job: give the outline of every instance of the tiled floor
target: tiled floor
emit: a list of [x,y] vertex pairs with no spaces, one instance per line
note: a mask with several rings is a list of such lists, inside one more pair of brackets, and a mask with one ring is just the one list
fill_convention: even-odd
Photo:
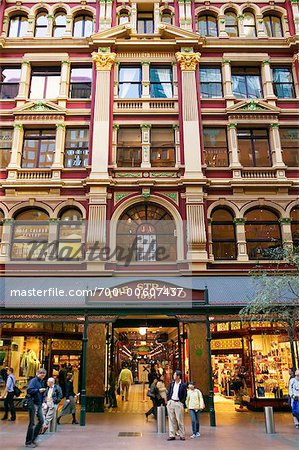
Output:
[[[99,449],[108,450],[161,450],[178,448],[206,450],[283,450],[294,449],[299,450],[299,431],[294,428],[291,414],[285,413],[275,413],[276,435],[266,435],[265,431],[263,413],[242,413],[234,412],[234,406],[231,401],[221,399],[216,402],[217,418],[217,427],[212,429],[209,425],[209,414],[203,414],[201,418],[201,437],[194,440],[189,439],[191,432],[189,417],[186,413],[185,420],[188,439],[184,442],[178,441],[166,442],[167,434],[161,435],[156,434],[156,421],[151,417],[147,423],[143,412],[149,407],[149,403],[144,401],[141,388],[131,391],[129,402],[123,402],[119,398],[119,408],[108,411],[103,414],[87,414],[87,424],[85,428],[70,423],[70,417],[65,417],[62,424],[58,428],[58,432],[54,434],[49,433],[40,437],[38,448],[48,450],[95,450]],[[19,413],[16,423],[6,422],[0,422],[0,448],[4,450],[20,450],[24,448],[24,440],[27,423],[26,413]],[[141,433],[141,436],[127,437],[119,437],[119,433],[127,432]]]

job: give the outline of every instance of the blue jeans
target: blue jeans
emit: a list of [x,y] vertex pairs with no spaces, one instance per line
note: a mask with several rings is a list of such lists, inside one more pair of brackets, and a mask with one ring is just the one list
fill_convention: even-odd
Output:
[[[44,419],[42,411],[42,405],[37,405],[33,404],[29,407],[28,411],[29,415],[29,422],[27,432],[25,445],[30,444],[36,439],[40,432],[44,422]],[[37,417],[38,422],[35,426],[35,416]]]
[[192,432],[195,436],[198,431],[199,433],[199,418],[200,412],[198,411],[193,410],[195,409],[191,409],[189,410],[190,414],[192,423]]

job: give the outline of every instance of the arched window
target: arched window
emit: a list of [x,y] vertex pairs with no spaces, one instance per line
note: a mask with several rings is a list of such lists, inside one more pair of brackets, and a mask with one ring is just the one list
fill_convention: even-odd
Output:
[[283,33],[282,22],[280,17],[276,15],[269,15],[271,14],[264,16],[264,25],[265,31],[268,37],[283,37]]
[[63,36],[66,30],[66,13],[63,11],[59,11],[61,12],[56,13],[54,18],[53,33],[53,37],[54,37],[58,38]]
[[201,36],[213,37],[218,36],[218,30],[217,19],[215,16],[211,15],[200,15],[198,18],[198,31]]
[[77,16],[74,21],[73,36],[78,38],[91,36],[91,35],[93,31],[93,19],[90,15],[84,14]]
[[82,215],[80,211],[74,208],[71,208],[66,210],[61,214],[59,223],[58,238],[58,260],[75,260],[82,259],[83,254],[82,247],[83,228]]
[[232,260],[237,258],[237,253],[235,231],[234,219],[233,215],[229,210],[222,208],[218,208],[212,212],[212,234],[213,252],[215,260]]
[[249,12],[245,12],[244,14],[244,18],[243,22],[244,28],[245,37],[249,38],[256,37],[257,35],[256,30],[255,17],[253,13]]
[[237,16],[233,11],[229,11],[225,13],[225,30],[227,33],[229,37],[238,37],[239,33],[238,32],[238,21]]
[[164,23],[168,24],[172,24],[172,13],[170,11],[166,10],[165,9],[162,13],[161,18],[161,22]]
[[122,214],[119,220],[117,228],[117,260],[129,263],[138,261],[147,262],[163,261],[167,262],[176,260],[176,229],[174,220],[170,214],[163,208],[153,203],[144,203],[132,207]]
[[0,242],[2,241],[3,225],[4,218],[4,214],[0,209]]
[[291,211],[291,227],[292,235],[294,250],[295,253],[299,253],[299,206],[298,206]]
[[10,20],[9,27],[9,31],[8,36],[11,37],[24,37],[27,32],[28,28],[28,20],[27,16],[23,15],[16,15],[18,16],[13,16]]
[[120,10],[119,17],[119,25],[126,24],[124,23],[129,23],[130,19],[129,16],[129,12],[126,10],[122,10],[121,12]]
[[280,259],[281,255],[276,251],[280,249],[282,244],[280,226],[277,214],[267,209],[257,208],[247,212],[245,216],[245,226],[247,249],[249,259]]
[[49,217],[47,213],[39,209],[28,209],[16,215],[15,218],[13,232],[13,240],[11,254],[11,259],[16,260],[44,260],[47,252],[49,255],[49,251],[47,248],[49,228]]
[[36,18],[35,29],[35,37],[44,37],[47,35],[48,25],[48,12],[46,11],[41,11],[43,12],[39,12]]

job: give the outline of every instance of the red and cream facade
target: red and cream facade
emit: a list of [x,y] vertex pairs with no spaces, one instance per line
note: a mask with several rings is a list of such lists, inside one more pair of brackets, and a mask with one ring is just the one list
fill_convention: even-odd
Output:
[[[34,275],[35,263],[27,267],[13,253],[13,226],[19,214],[34,209],[42,212],[49,221],[49,240],[56,240],[58,222],[68,209],[78,211],[77,220],[86,219],[86,232],[81,234],[85,252],[80,262],[52,263],[43,270],[37,261],[40,274],[70,275],[88,269],[90,275],[104,276],[132,273],[115,259],[105,262],[87,260],[89,250],[95,242],[115,248],[118,220],[135,207],[140,218],[145,204],[162,210],[174,220],[175,249],[173,259],[166,263],[134,261],[129,268],[147,274],[187,273],[198,276],[246,275],[259,259],[267,260],[264,250],[270,246],[271,236],[262,237],[260,245],[251,227],[257,222],[273,224],[278,242],[290,244],[298,237],[298,157],[299,73],[299,1],[206,1],[176,0],[172,2],[91,0],[75,2],[0,0],[0,61],[2,68],[18,70],[19,78],[6,96],[5,75],[1,75],[0,115],[2,132],[1,151],[5,152],[7,164],[0,164],[0,209],[2,228],[0,259],[3,275],[19,266]],[[77,156],[68,156],[76,149],[69,131],[84,129],[84,164],[81,149]],[[81,69],[90,69],[91,80],[79,79]],[[166,69],[157,82],[155,68]],[[263,211],[270,215],[263,220]],[[44,135],[47,141],[45,153]]]

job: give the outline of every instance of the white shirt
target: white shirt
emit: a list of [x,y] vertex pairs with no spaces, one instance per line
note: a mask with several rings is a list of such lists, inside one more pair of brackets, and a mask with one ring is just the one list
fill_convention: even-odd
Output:
[[179,400],[179,394],[178,396],[179,391],[179,387],[181,383],[181,379],[179,383],[175,382],[177,381],[174,382],[173,393],[171,399],[177,401]]
[[53,401],[52,400],[53,391],[53,387],[49,387],[49,388],[46,401],[49,402]]

